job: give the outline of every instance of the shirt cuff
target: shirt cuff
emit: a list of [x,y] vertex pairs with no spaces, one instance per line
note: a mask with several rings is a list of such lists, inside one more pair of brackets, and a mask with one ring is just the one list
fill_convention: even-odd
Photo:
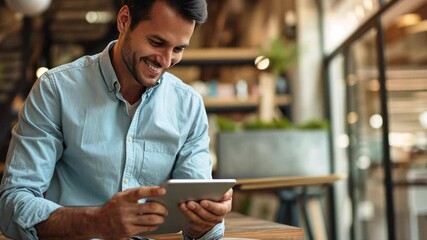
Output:
[[224,220],[223,222],[218,224],[215,226],[209,231],[201,237],[199,238],[191,238],[187,236],[183,233],[184,240],[218,240],[223,238],[224,234],[225,227],[224,224]]
[[9,226],[10,232],[7,234],[13,236],[13,238],[32,239],[38,239],[37,232],[35,228],[35,225],[49,218],[50,214],[61,206],[57,204],[42,198],[34,198],[24,204],[17,204],[14,209],[15,214],[12,218],[11,226]]

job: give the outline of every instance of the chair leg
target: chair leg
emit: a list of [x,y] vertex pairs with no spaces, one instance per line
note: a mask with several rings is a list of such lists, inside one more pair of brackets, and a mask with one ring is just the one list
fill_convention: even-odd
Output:
[[307,204],[307,196],[305,192],[304,190],[300,197],[300,204],[301,210],[303,217],[305,226],[305,230],[307,233],[308,238],[309,240],[313,240],[315,239],[313,235],[311,224],[311,220],[308,213]]
[[320,201],[319,196],[311,196],[306,202],[308,214],[310,217],[312,221],[312,225],[313,235],[316,240],[324,240],[328,239],[327,237],[327,233],[326,229],[325,220],[322,209]]

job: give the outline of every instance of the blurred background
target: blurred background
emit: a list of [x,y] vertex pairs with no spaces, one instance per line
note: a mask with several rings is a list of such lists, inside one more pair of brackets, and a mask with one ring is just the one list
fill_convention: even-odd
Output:
[[[228,161],[219,157],[216,135],[232,124],[231,131],[235,131],[251,121],[260,121],[256,128],[265,129],[269,121],[280,119],[286,123],[283,128],[296,129],[322,129],[327,135],[327,173],[344,173],[348,178],[333,184],[331,193],[322,193],[321,200],[326,230],[325,239],[427,239],[427,233],[427,66],[427,0],[208,0],[209,20],[197,29],[181,63],[170,70],[203,95],[211,127],[211,152],[213,161]],[[115,17],[122,4],[117,0],[0,0],[0,172],[3,168],[10,137],[10,130],[16,122],[18,113],[35,80],[46,70],[71,61],[83,55],[97,53],[118,36]],[[273,194],[266,202],[249,195],[253,206],[267,202],[270,214],[260,214],[236,205],[236,210],[277,221],[279,199]],[[279,162],[269,168],[292,168],[292,163],[283,164]],[[279,142],[276,149],[290,143]],[[308,164],[307,169],[314,168]]]

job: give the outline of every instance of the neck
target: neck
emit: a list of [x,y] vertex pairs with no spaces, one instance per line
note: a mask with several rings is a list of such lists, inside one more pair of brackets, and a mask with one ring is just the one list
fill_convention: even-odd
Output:
[[141,97],[141,95],[145,92],[146,88],[142,86],[136,81],[125,65],[123,61],[120,57],[119,46],[118,48],[117,44],[109,51],[111,62],[112,60],[112,65],[117,77],[120,84],[120,91],[122,95],[128,103],[133,104],[138,101]]

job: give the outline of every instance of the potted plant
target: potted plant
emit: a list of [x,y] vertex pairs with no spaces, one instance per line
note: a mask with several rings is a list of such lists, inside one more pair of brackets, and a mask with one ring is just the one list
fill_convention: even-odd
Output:
[[287,41],[281,38],[275,38],[271,39],[267,48],[260,48],[260,54],[261,56],[256,59],[256,64],[258,69],[263,70],[260,74],[259,78],[260,94],[261,95],[259,107],[259,118],[263,121],[271,122],[274,117],[275,99],[276,94],[283,94],[287,93],[287,87],[289,84],[289,80],[287,76],[287,71],[295,64],[298,54],[297,47],[294,42]]
[[298,125],[291,124],[286,118],[282,118],[276,119],[270,122],[266,122],[259,119],[249,122],[237,123],[225,118],[219,118],[218,123],[219,131],[216,136],[216,148],[217,166],[216,175],[220,178],[253,178],[272,177],[295,176],[317,176],[330,174],[328,126],[327,122],[323,120],[311,120]]
[[269,63],[265,69],[269,72],[277,76],[283,75],[292,67],[293,67],[297,59],[298,53],[298,49],[296,43],[285,40],[279,37],[270,40],[269,44],[267,48],[260,48],[260,54],[262,57],[258,60],[268,59]]

